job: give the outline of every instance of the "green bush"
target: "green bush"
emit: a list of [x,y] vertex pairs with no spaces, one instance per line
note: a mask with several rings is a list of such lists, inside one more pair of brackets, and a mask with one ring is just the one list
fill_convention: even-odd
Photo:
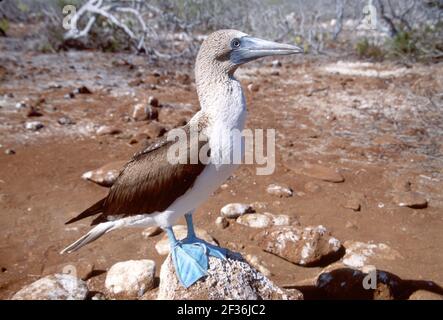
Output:
[[0,19],[0,34],[6,34],[9,28],[9,21],[7,19],[3,18],[4,19]]
[[432,26],[427,26],[409,31],[402,31],[389,40],[385,44],[391,58],[399,58],[425,62],[429,60],[442,59],[443,55],[443,22]]
[[361,58],[367,59],[376,60],[378,61],[383,59],[384,57],[384,53],[383,49],[376,45],[369,42],[368,38],[364,38],[359,41],[358,41],[356,45],[356,49],[357,55]]
[[412,33],[403,31],[395,35],[392,39],[388,41],[388,45],[391,53],[395,56],[415,56],[417,53],[417,48],[416,48]]

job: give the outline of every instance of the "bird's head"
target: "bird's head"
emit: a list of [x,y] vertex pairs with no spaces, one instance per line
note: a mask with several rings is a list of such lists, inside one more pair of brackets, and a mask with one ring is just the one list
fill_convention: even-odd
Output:
[[213,33],[206,38],[201,47],[197,59],[197,63],[202,68],[206,68],[210,65],[215,67],[218,72],[233,74],[238,67],[243,64],[263,57],[279,55],[288,55],[292,54],[303,53],[303,49],[294,45],[282,44],[253,37],[236,30],[220,30]]

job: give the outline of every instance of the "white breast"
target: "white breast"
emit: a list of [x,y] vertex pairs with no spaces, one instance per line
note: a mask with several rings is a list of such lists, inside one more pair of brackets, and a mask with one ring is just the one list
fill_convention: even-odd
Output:
[[[243,145],[237,145],[242,141],[228,139],[233,130],[237,130],[240,132],[243,130],[246,117],[246,106],[245,99],[240,84],[237,80],[233,79],[228,87],[223,86],[217,94],[215,94],[210,106],[201,111],[209,115],[211,124],[208,129],[209,143],[211,151],[211,164],[208,164],[196,180],[192,188],[179,198],[163,213],[159,213],[152,216],[160,226],[166,226],[174,224],[177,219],[183,215],[195,209],[202,203],[208,199],[211,195],[222,183],[228,179],[239,165],[227,160],[232,158],[232,154],[234,150],[243,150]],[[220,164],[218,159],[212,158],[221,154],[225,164]]]

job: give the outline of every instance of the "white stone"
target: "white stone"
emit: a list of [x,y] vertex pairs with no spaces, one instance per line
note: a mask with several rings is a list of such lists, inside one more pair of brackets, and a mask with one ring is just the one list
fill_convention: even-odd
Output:
[[372,259],[390,260],[394,260],[399,258],[403,258],[398,251],[395,250],[383,243],[376,244],[374,243],[367,243],[355,241],[346,241],[344,245],[346,249],[345,255],[343,257],[343,264],[349,267],[360,269],[364,268],[366,265],[370,265],[374,264]]
[[294,194],[293,193],[292,189],[287,186],[280,185],[276,184],[270,184],[267,188],[267,193],[280,197],[290,197]]
[[253,211],[250,205],[241,203],[232,203],[225,205],[221,210],[221,216],[223,216],[229,219],[235,219],[247,213],[253,212]]
[[111,187],[118,177],[123,167],[127,161],[115,161],[107,164],[99,168],[89,171],[85,172],[81,177],[85,180],[91,181],[105,187]]
[[257,213],[253,214],[251,214],[243,215],[237,218],[236,222],[242,225],[243,225],[254,228],[264,228],[269,226],[272,225],[272,218],[268,215]]
[[23,288],[12,297],[12,300],[85,300],[89,291],[85,282],[71,275],[65,274],[53,274],[40,279]]
[[229,226],[229,222],[228,221],[225,217],[219,216],[218,218],[217,216],[215,223],[219,228],[224,229],[228,227]]
[[277,215],[271,213],[265,212],[264,215],[266,215],[272,219],[272,224],[276,226],[287,226],[291,224],[292,220],[288,215],[281,214]]
[[108,292],[112,295],[122,295],[126,297],[139,297],[154,286],[155,267],[155,262],[151,260],[128,260],[130,261],[119,262],[113,265],[108,271],[105,282],[105,286]]
[[39,130],[45,126],[40,122],[38,121],[29,121],[25,123],[25,127],[26,129],[31,131],[35,131]]

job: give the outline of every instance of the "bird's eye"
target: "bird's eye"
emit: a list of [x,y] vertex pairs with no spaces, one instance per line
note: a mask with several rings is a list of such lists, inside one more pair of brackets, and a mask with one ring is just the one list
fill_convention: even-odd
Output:
[[240,40],[236,38],[237,39],[233,39],[231,42],[231,47],[234,48],[239,48],[241,43],[240,44]]

